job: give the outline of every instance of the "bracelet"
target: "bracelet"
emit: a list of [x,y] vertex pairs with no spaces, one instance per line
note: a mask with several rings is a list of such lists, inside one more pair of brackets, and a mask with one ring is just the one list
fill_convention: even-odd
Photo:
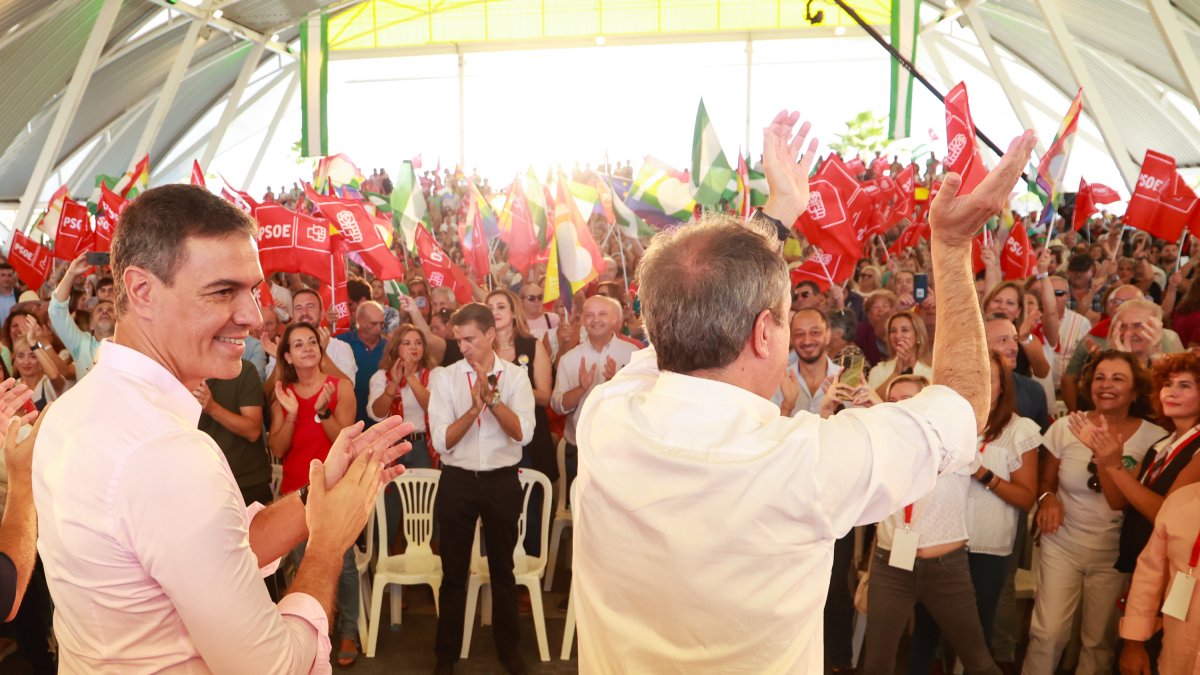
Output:
[[1044,498],[1055,493],[1051,491],[1047,491],[1039,495],[1036,501],[1036,504],[1040,505],[1040,504]]
[[993,476],[993,479],[985,485],[985,489],[992,491],[996,489],[1000,484],[1002,479],[997,476]]
[[995,477],[995,474],[990,470],[985,469],[985,472],[982,477],[977,478],[978,481],[986,486],[986,485],[990,484]]
[[307,505],[307,501],[308,499],[310,486],[307,484],[298,490],[298,495],[302,505]]
[[1039,272],[1034,275],[1036,281],[1037,280],[1043,280],[1049,277],[1048,273],[1045,273]]

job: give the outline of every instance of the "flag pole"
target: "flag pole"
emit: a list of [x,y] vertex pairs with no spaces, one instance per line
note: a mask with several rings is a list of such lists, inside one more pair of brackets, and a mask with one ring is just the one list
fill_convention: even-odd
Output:
[[[622,234],[618,232],[618,245],[625,288],[627,293],[629,288],[628,274],[626,260],[624,253],[623,238]],[[615,223],[614,222],[610,227],[609,233],[610,235],[615,227]]]
[[1174,271],[1178,271],[1181,267],[1181,262],[1183,247],[1189,232],[1188,228],[1186,226],[1181,233],[1180,239],[1177,245],[1177,258]]
[[817,259],[823,270],[826,278],[831,286],[836,285],[828,268],[821,256],[822,251],[819,247],[814,245],[814,255]]

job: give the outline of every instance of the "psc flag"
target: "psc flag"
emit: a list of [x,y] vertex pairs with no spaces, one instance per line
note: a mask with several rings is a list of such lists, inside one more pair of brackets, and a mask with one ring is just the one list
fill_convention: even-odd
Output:
[[1137,182],[1124,217],[1126,224],[1148,232],[1161,239],[1174,242],[1179,239],[1184,227],[1189,227],[1195,233],[1197,216],[1196,197],[1177,172],[1175,158],[1152,150],[1147,150]]
[[319,12],[300,22],[300,62],[302,122],[301,155],[305,157],[321,157],[328,154],[327,101],[328,39],[328,17],[323,13]]
[[398,224],[403,237],[406,250],[416,250],[416,229],[421,223],[427,227],[432,227],[421,185],[415,175],[414,167],[410,161],[404,161],[396,175],[393,190],[390,196],[390,202],[394,218]]
[[823,293],[832,285],[840,284],[851,277],[855,269],[855,258],[826,252],[817,247],[812,254],[800,265],[791,269],[789,274],[793,285],[806,280],[815,282]]
[[1088,184],[1081,176],[1079,188],[1074,204],[1073,223],[1072,229],[1076,231],[1080,230],[1090,217],[1098,211],[1096,205],[1116,202],[1120,200],[1119,194],[1113,189],[1098,183]]
[[651,224],[658,226],[674,225],[692,219],[695,202],[691,194],[689,173],[676,170],[665,163],[651,156],[646,156],[643,165],[636,177],[626,202],[632,211]]
[[38,243],[23,233],[19,229],[15,229],[8,255],[8,261],[18,276],[30,290],[39,290],[48,277],[53,257],[52,252],[46,247]]
[[81,253],[91,250],[94,239],[87,206],[68,198],[63,201],[60,220],[54,238],[54,256],[59,259],[72,260]]
[[65,202],[70,199],[68,188],[64,185],[54,192],[47,205],[47,209],[37,223],[35,227],[40,230],[52,239],[56,237],[57,229],[62,218],[62,211]]
[[464,304],[471,301],[473,293],[470,283],[463,271],[450,260],[424,225],[418,225],[415,234],[416,247],[423,271],[430,287],[447,287],[453,291],[458,302]]
[[697,203],[710,207],[717,205],[734,175],[733,171],[721,148],[717,135],[701,98],[698,108],[695,123],[691,164],[691,186],[694,199]]
[[986,177],[987,171],[977,148],[975,129],[971,116],[965,83],[960,82],[945,97],[945,105],[947,149],[945,164],[947,171],[958,173],[962,180],[959,195],[968,195]]
[[1049,197],[1039,223],[1048,223],[1061,200],[1062,184],[1069,156],[1081,114],[1082,88],[1080,88],[1069,108],[1050,146],[1039,162],[1037,170],[1037,185]]
[[[893,140],[910,137],[913,82],[913,74],[894,57],[891,60],[891,88],[888,139]],[[921,0],[892,0],[891,5],[891,43],[894,49],[911,63],[915,63],[917,52],[917,41],[920,25],[919,17]]]
[[94,250],[100,252],[108,252],[120,215],[129,202],[108,188],[106,184],[102,184],[99,189],[100,193],[98,200],[95,220],[94,241]]

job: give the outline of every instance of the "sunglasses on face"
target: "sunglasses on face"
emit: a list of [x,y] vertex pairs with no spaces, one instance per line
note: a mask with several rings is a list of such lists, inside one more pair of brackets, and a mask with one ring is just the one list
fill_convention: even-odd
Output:
[[1054,295],[1057,297],[1062,297],[1067,295],[1068,294],[1068,290],[1054,290]]
[[806,299],[813,296],[812,292],[808,290],[802,291],[793,291],[793,299]]
[[538,294],[530,294],[528,295],[523,295],[522,298],[526,301],[534,302],[538,302],[542,300],[542,295]]

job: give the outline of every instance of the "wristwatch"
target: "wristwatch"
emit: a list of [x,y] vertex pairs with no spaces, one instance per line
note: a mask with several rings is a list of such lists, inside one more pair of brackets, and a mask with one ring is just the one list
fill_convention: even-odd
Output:
[[488,409],[492,409],[501,402],[500,392],[498,390],[494,391],[491,400],[487,404]]
[[311,487],[307,484],[298,490],[298,495],[302,505],[306,505],[309,494],[309,487]]
[[331,409],[327,407],[323,412],[317,411],[314,416],[314,420],[319,423],[330,418],[333,414]]

